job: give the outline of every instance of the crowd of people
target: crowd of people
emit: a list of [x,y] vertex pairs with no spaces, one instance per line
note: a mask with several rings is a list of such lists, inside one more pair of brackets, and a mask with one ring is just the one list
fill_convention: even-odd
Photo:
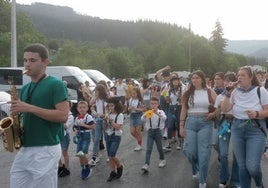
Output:
[[[168,162],[165,158],[165,152],[171,151],[173,142],[177,143],[176,149],[181,150],[191,165],[192,177],[199,181],[199,188],[206,188],[212,148],[218,152],[219,166],[219,188],[229,187],[238,188],[250,188],[252,178],[255,182],[257,188],[263,188],[263,183],[261,167],[261,159],[265,149],[266,137],[266,126],[265,119],[268,115],[268,93],[265,87],[265,79],[257,74],[250,66],[240,67],[237,73],[228,72],[224,73],[220,72],[214,73],[211,83],[204,72],[200,70],[193,71],[189,76],[189,83],[185,83],[179,75],[168,66],[157,71],[154,80],[144,78],[140,87],[129,80],[126,84],[120,77],[112,87],[103,80],[96,85],[94,92],[90,90],[88,83],[81,83],[77,89],[78,101],[76,109],[79,114],[73,115],[71,111],[73,105],[68,99],[68,91],[65,83],[45,73],[46,67],[49,63],[47,50],[42,44],[32,44],[24,49],[24,67],[28,70],[27,75],[31,77],[32,82],[24,86],[20,100],[12,101],[11,111],[23,113],[23,123],[24,127],[23,140],[24,145],[16,156],[11,169],[10,186],[15,188],[28,186],[33,187],[57,187],[57,177],[64,177],[70,175],[68,147],[71,141],[76,145],[76,155],[79,159],[81,170],[80,178],[84,180],[88,179],[92,173],[92,167],[97,165],[100,160],[100,150],[106,148],[110,170],[107,180],[109,182],[122,177],[124,168],[117,153],[120,146],[123,125],[126,117],[129,117],[129,131],[137,145],[132,152],[138,152],[145,148],[144,164],[140,169],[148,174],[153,145],[155,141],[159,155],[159,168],[165,167]],[[144,128],[147,132],[145,145],[143,143],[141,132]],[[229,153],[232,153],[232,170],[228,168]],[[93,149],[92,156],[87,156],[91,140]],[[74,137],[70,138],[70,131],[74,131]],[[166,145],[162,145],[164,137]],[[228,150],[231,143],[232,151]]]

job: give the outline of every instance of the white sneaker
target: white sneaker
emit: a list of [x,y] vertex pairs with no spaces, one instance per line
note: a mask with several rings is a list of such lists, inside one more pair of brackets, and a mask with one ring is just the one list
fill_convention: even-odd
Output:
[[207,186],[207,184],[205,183],[199,183],[199,188],[206,188]]
[[109,158],[108,159],[107,157],[106,162],[109,162]]
[[163,150],[166,152],[172,151],[170,144],[167,144],[164,148],[163,146]]
[[84,151],[78,151],[80,152],[76,153],[76,157],[80,157],[86,155],[82,152]]
[[198,179],[199,177],[199,172],[197,172],[197,173],[192,175],[193,180],[194,179]]
[[221,183],[219,184],[219,188],[225,188],[227,186],[225,184]]
[[166,165],[166,160],[161,160],[159,163],[158,167],[161,168],[165,167]]
[[176,149],[179,150],[181,150],[183,148],[179,145],[177,145]]
[[144,164],[142,168],[141,169],[142,171],[147,172],[148,172],[149,166],[148,164]]
[[89,165],[92,166],[96,166],[97,162],[92,159],[89,161]]
[[134,151],[139,151],[143,148],[139,145],[137,145],[134,149]]

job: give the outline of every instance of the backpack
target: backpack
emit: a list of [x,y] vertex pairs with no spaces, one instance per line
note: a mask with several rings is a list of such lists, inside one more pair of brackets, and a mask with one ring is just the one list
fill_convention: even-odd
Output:
[[[261,98],[260,93],[260,87],[257,88],[257,93],[261,104],[261,99],[260,96]],[[268,128],[268,117],[265,118],[266,128]]]

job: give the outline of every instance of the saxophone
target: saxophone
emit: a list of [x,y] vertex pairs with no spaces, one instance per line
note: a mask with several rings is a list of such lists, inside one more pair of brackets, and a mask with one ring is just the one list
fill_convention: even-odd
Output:
[[[16,149],[17,151],[22,145],[22,127],[20,121],[19,113],[15,112],[11,112],[11,116],[9,117],[3,118],[0,122],[0,130],[2,137],[4,147],[7,151],[12,152]],[[14,83],[14,77],[12,76],[8,76],[8,82],[10,86],[11,101],[18,100],[18,93],[16,87]],[[23,75],[24,74],[28,71],[26,70],[27,71],[23,71]]]

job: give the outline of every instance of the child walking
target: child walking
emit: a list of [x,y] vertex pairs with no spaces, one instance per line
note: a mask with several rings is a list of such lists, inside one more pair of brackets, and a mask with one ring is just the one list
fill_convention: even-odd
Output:
[[128,109],[130,113],[130,130],[131,134],[137,141],[137,145],[134,149],[134,151],[140,151],[142,148],[142,136],[141,132],[142,128],[142,123],[141,118],[143,110],[144,112],[145,107],[143,103],[143,99],[140,92],[139,88],[133,88],[131,95],[131,97],[129,101],[129,105]]
[[[62,155],[64,160],[64,164],[60,158],[59,162],[58,175],[60,177],[64,177],[70,175],[69,166],[69,157],[68,150],[70,141],[70,137],[69,132],[70,134],[70,128],[73,126],[74,122],[74,117],[71,111],[70,111],[69,111],[68,119],[66,123],[64,125],[64,136],[62,141],[61,142]],[[70,110],[71,110],[72,106],[72,102],[70,100],[69,102],[69,106]]]
[[77,145],[77,152],[76,156],[79,157],[80,163],[82,169],[80,177],[84,180],[90,177],[92,171],[88,163],[88,159],[87,159],[86,155],[88,152],[91,136],[91,130],[95,128],[95,123],[92,117],[92,116],[87,113],[89,106],[88,108],[88,103],[85,101],[79,101],[78,104],[77,109],[79,113],[79,117],[76,117],[74,125],[74,129],[76,136],[74,137],[74,141]]
[[123,107],[120,101],[120,97],[112,97],[108,99],[107,98],[109,113],[106,115],[105,120],[104,126],[105,132],[105,136],[107,152],[109,159],[109,163],[111,171],[107,181],[111,181],[115,179],[119,179],[122,175],[123,171],[123,167],[116,155],[118,149],[121,141],[122,131],[122,127],[124,119],[123,111]]
[[145,121],[145,126],[148,131],[147,134],[147,143],[146,150],[145,163],[142,168],[142,171],[147,172],[148,172],[150,161],[150,159],[153,147],[153,143],[155,140],[160,160],[158,167],[161,168],[165,166],[166,164],[166,160],[164,159],[164,155],[162,145],[162,130],[164,129],[166,117],[164,111],[159,109],[159,98],[153,96],[150,100],[150,105],[152,110],[147,111],[142,115],[141,119]]

